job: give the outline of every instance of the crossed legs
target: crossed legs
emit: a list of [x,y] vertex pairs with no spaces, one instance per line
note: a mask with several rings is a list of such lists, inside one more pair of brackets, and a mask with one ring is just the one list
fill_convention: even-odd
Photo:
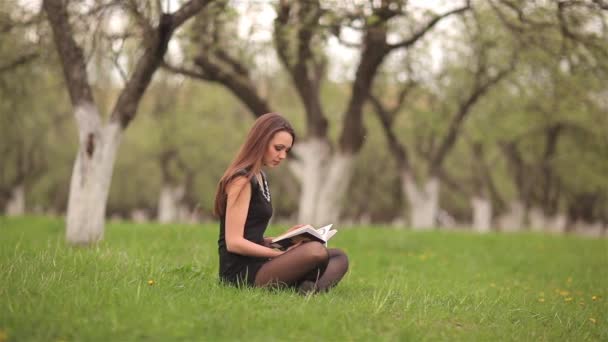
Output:
[[348,259],[345,253],[338,249],[328,249],[319,242],[308,242],[294,248],[264,264],[259,270],[255,279],[255,286],[261,287],[282,285],[308,287],[312,290],[320,292],[326,291],[337,284],[342,278],[348,270]]

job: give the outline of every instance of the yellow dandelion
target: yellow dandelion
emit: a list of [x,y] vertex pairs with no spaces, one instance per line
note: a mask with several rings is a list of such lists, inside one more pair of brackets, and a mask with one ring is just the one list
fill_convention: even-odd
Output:
[[564,299],[566,302],[569,302],[573,300],[573,298],[572,297],[568,297]]
[[594,295],[593,297],[592,295],[592,300],[595,301],[599,298],[598,297]]
[[592,318],[589,318],[590,321],[594,324],[597,322],[596,319]]
[[563,290],[558,293],[562,296],[566,296],[570,294],[570,292],[568,291]]
[[155,281],[151,279],[149,280],[148,281],[148,285],[152,286],[153,285],[155,284]]
[[546,300],[543,298],[539,298],[538,301],[542,303]]

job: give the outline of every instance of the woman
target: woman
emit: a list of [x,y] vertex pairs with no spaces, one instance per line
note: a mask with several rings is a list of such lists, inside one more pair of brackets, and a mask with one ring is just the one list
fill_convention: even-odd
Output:
[[[340,281],[348,269],[348,258],[340,249],[327,249],[322,243],[310,242],[296,245],[286,251],[280,251],[268,247],[272,238],[263,236],[272,215],[272,207],[271,196],[266,178],[262,168],[270,169],[279,166],[291,149],[295,141],[295,133],[288,121],[277,113],[267,113],[257,119],[235,158],[225,172],[219,182],[215,200],[215,214],[220,218],[219,251],[219,271],[220,279],[229,283],[261,287],[285,285],[297,287],[301,293],[306,293],[326,291]],[[292,230],[303,226],[298,225],[290,228]]]

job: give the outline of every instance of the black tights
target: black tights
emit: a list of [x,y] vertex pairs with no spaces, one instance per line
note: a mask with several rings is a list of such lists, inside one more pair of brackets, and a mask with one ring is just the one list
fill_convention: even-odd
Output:
[[255,286],[259,287],[276,286],[306,286],[304,285],[312,286],[311,290],[318,292],[326,291],[338,283],[342,278],[348,269],[348,259],[345,253],[339,249],[328,249],[322,244],[318,242],[308,242],[294,248],[264,264],[259,270],[255,279]]

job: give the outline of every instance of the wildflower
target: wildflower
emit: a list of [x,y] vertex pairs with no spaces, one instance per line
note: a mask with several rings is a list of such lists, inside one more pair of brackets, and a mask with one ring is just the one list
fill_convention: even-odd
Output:
[[570,294],[570,292],[568,291],[563,290],[558,293],[562,296],[566,296]]
[[573,300],[573,298],[572,297],[568,297],[564,299],[566,302],[569,302]]
[[153,285],[155,284],[155,281],[151,279],[149,280],[148,281],[148,285],[152,286]]
[[543,298],[539,298],[538,301],[542,303],[546,300]]
[[496,284],[495,283],[491,283],[490,286],[492,287],[496,287]]
[[596,323],[596,319],[592,318],[589,318],[589,319],[594,325]]
[[592,300],[595,301],[599,298],[598,297],[594,295],[593,297],[592,295]]

